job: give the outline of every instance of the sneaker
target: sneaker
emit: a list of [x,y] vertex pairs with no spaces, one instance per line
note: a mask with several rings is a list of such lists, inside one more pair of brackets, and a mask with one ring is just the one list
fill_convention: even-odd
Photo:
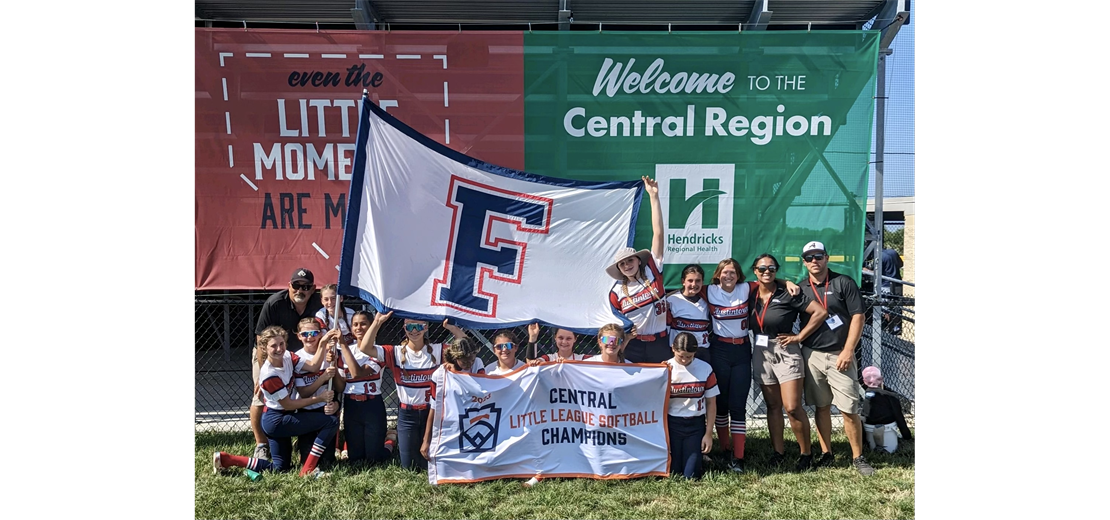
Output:
[[772,468],[776,468],[782,465],[784,461],[784,454],[776,452],[774,452],[768,460],[767,466]]
[[268,444],[257,444],[252,457],[256,459],[264,459],[268,461],[272,460]]
[[862,455],[852,460],[853,466],[859,471],[861,475],[866,476],[870,476],[874,474],[875,470]]
[[835,455],[831,452],[824,452],[813,464],[813,468],[829,467],[833,466],[835,461]]
[[804,472],[812,469],[812,461],[813,457],[812,454],[807,454],[803,455],[800,455],[798,460],[794,468],[794,472]]
[[728,467],[730,471],[737,473],[744,473],[744,461],[745,460],[733,457]]
[[310,473],[306,475],[307,478],[318,479],[329,477],[330,473],[322,471],[318,467]]
[[214,474],[218,475],[222,473],[223,467],[221,463],[221,453],[217,451],[214,453],[213,460],[213,464]]

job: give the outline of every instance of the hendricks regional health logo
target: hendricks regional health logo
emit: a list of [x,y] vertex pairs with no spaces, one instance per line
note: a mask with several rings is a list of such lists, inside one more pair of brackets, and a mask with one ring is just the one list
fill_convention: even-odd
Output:
[[661,206],[665,217],[665,235],[664,240],[668,262],[683,263],[715,263],[732,254],[733,198],[735,174],[735,164],[657,164],[655,174],[660,187]]
[[497,407],[494,402],[478,408],[468,408],[459,417],[460,432],[459,441],[459,450],[464,453],[469,453],[493,451],[497,444],[501,413],[501,409]]

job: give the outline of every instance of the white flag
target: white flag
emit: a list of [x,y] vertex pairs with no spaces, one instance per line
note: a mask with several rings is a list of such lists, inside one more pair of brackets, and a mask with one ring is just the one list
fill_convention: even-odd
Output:
[[358,295],[381,311],[394,310],[396,316],[436,321],[448,316],[465,327],[482,329],[521,325],[535,321],[583,333],[593,333],[605,323],[619,323],[627,328],[632,324],[612,310],[606,297],[614,281],[604,272],[616,251],[631,244],[643,182],[584,182],[545,177],[488,164],[458,153],[412,130],[367,100],[363,100],[340,267],[340,293]]

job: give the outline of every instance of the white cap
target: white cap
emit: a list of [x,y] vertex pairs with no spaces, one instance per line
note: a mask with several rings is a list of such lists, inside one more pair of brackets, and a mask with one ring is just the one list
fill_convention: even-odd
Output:
[[806,244],[802,250],[802,254],[812,251],[818,251],[816,250],[827,252],[823,243],[818,241],[811,241]]

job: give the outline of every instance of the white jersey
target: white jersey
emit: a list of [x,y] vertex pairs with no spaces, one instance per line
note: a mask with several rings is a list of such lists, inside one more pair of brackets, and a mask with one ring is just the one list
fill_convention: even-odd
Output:
[[347,382],[343,393],[349,395],[381,395],[381,383],[383,368],[377,361],[362,352],[355,343],[347,346],[355,361],[362,368],[362,374],[358,379],[353,378],[350,369],[341,357],[337,363],[337,367],[343,371],[343,375]]
[[636,327],[636,335],[652,335],[667,331],[665,295],[660,267],[662,259],[654,259],[645,267],[646,284],[636,281],[625,282],[618,281],[614,283],[609,295],[610,304],[614,311],[624,314]]
[[[329,315],[327,308],[322,308],[315,313],[315,318],[324,323],[323,330],[330,330],[336,327],[336,322],[335,318]],[[355,311],[348,307],[343,307],[345,314],[345,319],[339,322],[339,326],[340,330],[343,335],[348,335],[352,334],[351,329],[351,321]]]
[[526,366],[524,362],[518,359],[512,369],[508,370],[503,369],[499,368],[499,362],[495,360],[495,361],[485,366],[485,375],[499,375],[508,373],[521,367]]
[[[440,366],[444,344],[437,344],[427,344],[418,351],[414,351],[406,346],[400,345],[376,345],[379,356],[390,370],[397,388],[398,398],[401,405],[407,408],[425,408],[430,400],[431,386],[430,376]],[[402,363],[402,349],[405,357]],[[430,346],[432,352],[428,352]]]
[[298,398],[294,385],[294,373],[302,371],[308,360],[286,350],[283,355],[282,368],[274,367],[267,358],[260,370],[259,385],[263,395],[263,402],[268,409],[284,410],[279,401],[286,398]]
[[752,284],[748,282],[741,282],[736,285],[732,292],[726,292],[718,285],[707,285],[706,296],[712,321],[713,333],[720,337],[733,338],[748,338],[749,316],[748,300],[751,293]]
[[[296,371],[294,375],[294,384],[297,388],[310,386],[319,378],[330,365],[325,358],[321,363],[319,370],[308,373]],[[309,353],[306,348],[302,348],[294,354],[302,359],[309,360],[314,356],[314,353]],[[326,384],[322,384],[312,396],[302,396],[298,394],[300,398],[319,396],[328,390]],[[307,410],[324,408],[325,404],[321,402],[301,408]]]
[[704,361],[694,358],[689,366],[683,366],[673,358],[664,362],[671,367],[671,378],[668,409],[668,414],[677,417],[694,417],[706,414],[706,399],[717,396],[721,393],[710,365]]
[[[549,361],[556,361],[560,358],[557,353],[552,353],[543,355],[538,358],[539,359],[546,362]],[[565,359],[570,360],[584,360],[590,357],[590,355],[584,354],[572,353],[571,357]]]
[[708,302],[700,295],[696,296],[693,302],[688,299],[679,292],[666,296],[668,315],[668,338],[671,345],[680,332],[688,332],[694,335],[700,348],[709,348],[709,332],[711,324],[708,312]]

